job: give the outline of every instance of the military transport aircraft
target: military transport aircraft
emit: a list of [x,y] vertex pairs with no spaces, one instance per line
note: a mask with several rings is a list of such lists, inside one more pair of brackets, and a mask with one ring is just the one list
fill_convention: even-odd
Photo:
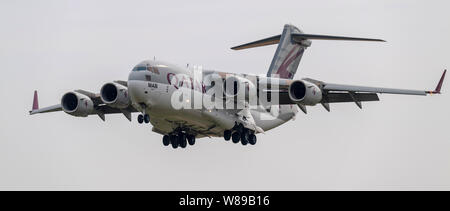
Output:
[[[98,93],[81,90],[70,91],[63,95],[59,104],[39,109],[37,91],[35,91],[31,114],[61,111],[76,117],[85,117],[91,115],[97,115],[105,122],[105,114],[121,113],[130,121],[132,112],[138,112],[137,121],[141,123],[149,123],[153,125],[152,131],[161,134],[163,145],[184,148],[188,145],[194,145],[196,138],[207,137],[223,137],[227,141],[231,139],[234,143],[249,144],[254,145],[257,140],[255,134],[262,133],[283,124],[295,117],[299,110],[307,113],[306,107],[320,104],[329,112],[331,103],[351,102],[362,108],[361,102],[379,100],[377,93],[412,95],[423,95],[440,94],[446,70],[443,73],[435,89],[430,91],[385,88],[335,84],[307,78],[293,80],[294,76],[305,49],[311,45],[311,40],[375,41],[384,43],[384,40],[376,39],[307,34],[292,25],[285,25],[282,34],[230,48],[236,50],[278,44],[276,51],[266,76],[260,76],[205,70],[200,71],[200,77],[196,77],[197,70],[187,67],[179,67],[162,61],[146,60],[136,65],[129,74],[128,81],[114,81],[103,85]],[[205,107],[204,102],[211,102]]]

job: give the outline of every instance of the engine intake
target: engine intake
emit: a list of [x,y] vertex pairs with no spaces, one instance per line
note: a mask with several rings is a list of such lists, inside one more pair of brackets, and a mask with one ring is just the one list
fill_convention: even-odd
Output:
[[298,104],[307,105],[316,105],[316,104],[321,102],[322,98],[322,92],[320,88],[316,85],[307,81],[302,80],[298,80],[293,82],[292,82],[290,86],[289,87],[289,96],[292,101]]
[[129,106],[131,102],[128,93],[127,87],[124,86],[116,83],[108,83],[104,85],[103,85],[100,92],[100,96],[103,102],[108,105],[115,108],[125,108]]
[[74,116],[85,117],[94,112],[94,104],[92,100],[87,96],[76,92],[69,92],[65,94],[64,94],[61,100],[61,104],[64,112],[66,112],[66,113]]

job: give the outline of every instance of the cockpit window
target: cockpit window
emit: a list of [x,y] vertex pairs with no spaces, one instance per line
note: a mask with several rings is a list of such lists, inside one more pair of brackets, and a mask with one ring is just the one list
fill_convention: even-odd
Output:
[[145,66],[138,66],[134,67],[132,71],[148,71],[155,74],[160,74],[159,69],[156,67],[147,65]]
[[134,67],[132,71],[143,71],[147,70],[147,67],[145,66],[137,66],[135,67]]
[[137,71],[143,71],[147,70],[147,67],[145,66],[138,66],[137,69]]

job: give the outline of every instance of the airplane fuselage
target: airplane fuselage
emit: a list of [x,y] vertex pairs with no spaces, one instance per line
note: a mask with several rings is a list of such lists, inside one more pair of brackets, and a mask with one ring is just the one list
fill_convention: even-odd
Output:
[[[172,106],[171,100],[174,92],[180,89],[191,89],[195,95],[207,95],[206,88],[201,79],[194,79],[193,71],[188,68],[181,68],[171,64],[159,61],[152,61],[148,60],[140,63],[133,69],[129,75],[128,82],[128,90],[132,104],[137,110],[150,116],[150,121],[154,127],[153,131],[163,134],[168,134],[178,127],[187,128],[199,132],[198,136],[223,136],[223,131],[231,129],[236,121],[233,118],[235,112],[230,112],[225,109],[205,109],[204,107],[195,109],[177,109]],[[298,111],[298,107],[291,105],[279,105],[268,107],[259,106],[251,111],[257,125],[266,131],[276,127],[292,119]],[[177,79],[172,79],[176,75],[182,75]],[[276,111],[278,115],[273,115]]]

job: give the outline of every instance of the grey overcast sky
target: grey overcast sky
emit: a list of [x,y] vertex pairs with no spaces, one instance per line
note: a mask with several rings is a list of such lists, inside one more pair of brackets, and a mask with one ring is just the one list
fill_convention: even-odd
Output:
[[119,79],[126,80],[130,69],[140,61],[154,57],[180,65],[195,64],[214,69],[239,73],[265,74],[277,46],[237,51],[229,50],[231,46],[281,33],[284,23],[291,23],[308,33],[370,37],[386,39],[388,43],[314,41],[303,57],[295,78],[310,77],[328,82],[416,89],[434,89],[443,69],[449,67],[450,31],[450,1],[385,0],[371,1],[142,1],[44,0],[40,1],[0,0],[0,92],[1,96],[0,123],[0,190],[306,190],[450,190],[450,85],[448,80],[443,87],[443,95],[430,97],[381,95],[381,102],[364,103],[362,111],[353,103],[333,105],[329,114],[320,106],[310,107],[307,115],[299,113],[297,119],[259,136],[257,145],[244,147],[218,138],[198,140],[195,146],[178,151],[162,145],[160,135],[152,133],[150,125],[140,125],[134,120],[130,123],[121,115],[109,115],[104,123],[96,116],[76,118],[62,112],[30,116],[28,112],[32,105],[33,90],[38,89],[41,107],[56,104],[64,93],[76,89],[84,89],[97,92],[104,83]]

